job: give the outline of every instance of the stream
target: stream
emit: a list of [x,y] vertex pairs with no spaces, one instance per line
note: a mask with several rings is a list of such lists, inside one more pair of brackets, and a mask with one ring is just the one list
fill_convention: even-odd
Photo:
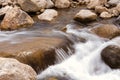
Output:
[[[46,80],[46,78],[53,77],[57,78],[59,80],[120,80],[120,69],[112,69],[108,66],[102,61],[101,56],[100,54],[103,49],[109,45],[113,44],[114,45],[118,45],[115,42],[111,41],[107,41],[106,39],[102,39],[99,37],[94,35],[83,29],[84,30],[80,30],[68,29],[67,33],[72,33],[78,36],[78,37],[82,37],[86,39],[87,41],[84,43],[80,42],[75,44],[74,46],[75,50],[75,54],[71,56],[67,59],[58,64],[51,66],[44,71],[38,75],[38,80]],[[64,57],[64,54],[63,55]]]
[[35,24],[31,27],[26,29],[26,28],[13,31],[1,31],[0,34],[0,42],[4,42],[7,41],[13,44],[19,42],[21,42],[21,40],[26,39],[32,37],[30,38],[37,36],[59,36],[54,34],[55,31],[60,31],[62,28],[67,27],[67,29],[66,33],[70,33],[76,35],[77,37],[81,37],[85,39],[87,41],[85,42],[74,42],[75,44],[73,45],[75,50],[75,53],[70,56],[65,57],[64,52],[57,50],[56,53],[58,58],[63,59],[63,58],[65,59],[58,63],[57,63],[54,65],[50,66],[46,69],[40,73],[38,74],[37,79],[40,80],[47,80],[45,79],[51,77],[55,77],[59,80],[120,80],[120,69],[112,69],[103,62],[100,55],[101,51],[107,46],[112,44],[114,45],[118,45],[114,42],[103,38],[101,38],[89,32],[89,28],[102,24],[106,24],[113,23],[114,19],[115,18],[106,20],[99,19],[95,22],[86,24],[80,23],[73,20],[73,16],[83,7],[78,8],[74,8],[68,9],[58,10],[59,14],[59,15],[54,21],[50,22],[44,22],[40,21],[35,17],[32,18],[35,20]]

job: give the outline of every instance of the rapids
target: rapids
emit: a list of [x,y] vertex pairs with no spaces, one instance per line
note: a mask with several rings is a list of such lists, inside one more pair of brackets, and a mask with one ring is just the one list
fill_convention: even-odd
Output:
[[64,60],[55,65],[51,66],[50,66],[45,70],[42,72],[37,76],[38,80],[45,80],[50,77],[55,77],[59,80],[120,80],[120,69],[112,69],[103,62],[101,58],[100,54],[103,49],[109,45],[113,44],[114,45],[118,45],[115,42],[101,38],[89,32],[89,30],[84,29],[80,30],[76,30],[72,29],[68,26],[67,33],[71,33],[79,37],[85,38],[86,40],[86,42],[79,42],[75,43],[74,47],[75,49],[75,54],[72,54],[74,55],[67,57],[69,56],[64,55],[64,51],[58,50],[55,52],[58,54],[57,57],[60,61],[62,59]]
[[[79,38],[83,38],[87,41],[85,42],[76,42],[73,40],[75,44],[74,43],[75,52],[74,54],[70,52],[67,55],[63,49],[56,49],[56,65],[49,66],[47,69],[42,72],[39,73],[37,77],[38,79],[39,80],[44,80],[47,78],[52,77],[56,77],[60,80],[120,80],[120,69],[112,69],[104,63],[101,59],[100,52],[101,54],[102,49],[111,44],[117,45],[117,44],[109,40],[107,40],[103,38],[101,38],[90,33],[89,30],[84,28],[84,27],[90,28],[88,27],[93,27],[100,24],[111,24],[114,20],[114,18],[109,20],[101,20],[97,19],[97,21],[93,23],[86,24],[82,24],[73,20],[74,15],[82,8],[83,7],[79,8],[74,9],[74,8],[62,10],[58,10],[59,14],[60,13],[56,20],[50,23],[48,22],[44,22],[40,21],[34,17],[33,18],[35,21],[35,25],[34,23],[33,27],[25,29],[13,31],[0,31],[0,42],[7,42],[7,41],[13,44],[21,42],[25,39],[34,37],[45,36],[53,36],[52,33],[57,32],[62,28],[67,25],[67,33],[71,33],[75,35]],[[71,29],[71,26],[75,28],[77,28],[77,30],[73,29]],[[67,34],[60,32],[61,33],[67,36]],[[79,30],[79,28],[83,28],[84,29]],[[60,36],[58,35],[53,35],[56,36]],[[116,24],[115,22],[114,24]],[[56,30],[53,30],[54,29]]]

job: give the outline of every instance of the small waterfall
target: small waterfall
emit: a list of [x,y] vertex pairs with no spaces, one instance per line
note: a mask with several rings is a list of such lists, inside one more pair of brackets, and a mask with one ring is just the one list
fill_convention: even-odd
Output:
[[[116,45],[116,43],[111,41],[109,41],[107,40],[94,35],[84,29],[85,30],[78,30],[68,29],[68,31],[66,32],[71,33],[77,35],[78,37],[82,37],[86,39],[86,42],[82,43],[84,42],[75,43],[74,47],[75,49],[75,54],[74,54],[71,56],[67,55],[63,55],[64,51],[61,49],[56,51],[58,54],[59,55],[58,62],[62,60],[62,59],[66,59],[65,60],[60,63],[57,64],[49,67],[40,74],[38,76],[38,80],[45,80],[46,78],[53,77],[57,77],[58,79],[59,80],[120,80],[120,69],[112,69],[103,62],[100,55],[101,51],[106,47],[111,44]],[[64,58],[68,57],[67,59]]]

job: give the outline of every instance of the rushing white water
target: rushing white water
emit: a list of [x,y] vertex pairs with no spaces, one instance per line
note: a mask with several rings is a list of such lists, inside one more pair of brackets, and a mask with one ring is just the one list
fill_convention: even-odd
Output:
[[[45,80],[45,78],[51,77],[55,77],[62,78],[59,80],[120,80],[120,69],[112,69],[103,62],[100,55],[101,51],[107,46],[112,44],[116,45],[116,43],[111,41],[107,41],[104,39],[102,39],[84,30],[80,30],[78,31],[70,29],[69,28],[68,33],[72,33],[78,36],[78,37],[82,37],[86,39],[87,41],[84,43],[80,42],[75,44],[75,51],[76,51],[74,55],[73,55],[67,59],[60,63],[49,67],[44,71],[38,75],[38,80]],[[62,56],[62,53],[61,54]]]

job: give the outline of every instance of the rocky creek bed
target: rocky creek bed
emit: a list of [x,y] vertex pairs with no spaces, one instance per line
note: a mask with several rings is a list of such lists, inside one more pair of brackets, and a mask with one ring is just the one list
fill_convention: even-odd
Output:
[[101,80],[119,80],[120,68],[120,53],[119,55],[120,48],[119,44],[120,44],[119,40],[120,32],[120,1],[118,0],[1,0],[0,3],[1,8],[0,9],[0,49],[0,66],[1,70],[0,75],[0,80],[90,80],[90,79],[94,80],[98,80],[98,78]]

